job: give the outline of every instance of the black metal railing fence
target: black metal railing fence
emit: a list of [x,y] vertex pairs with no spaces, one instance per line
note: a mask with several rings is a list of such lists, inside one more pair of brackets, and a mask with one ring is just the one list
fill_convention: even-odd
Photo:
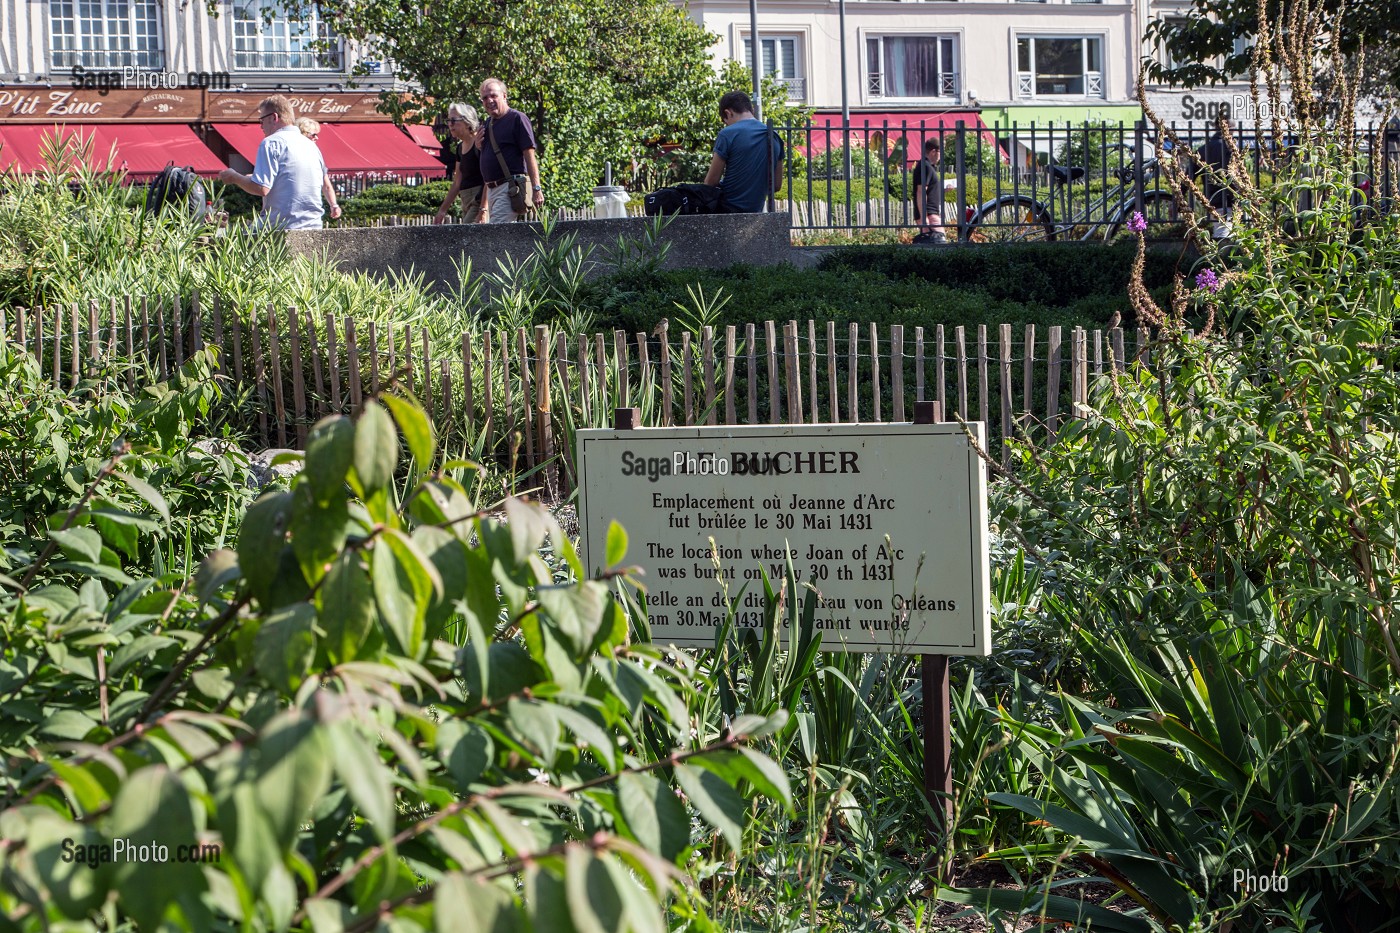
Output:
[[[941,142],[941,156],[933,167],[929,201],[942,196],[941,226],[950,240],[1111,238],[1138,211],[1152,227],[1180,223],[1180,209],[1203,210],[1190,191],[1171,191],[1166,162],[1185,159],[1188,174],[1200,163],[1199,151],[1215,128],[1207,123],[1171,123],[1163,134],[1142,121],[1133,126],[1084,123],[981,125],[853,120],[846,133],[839,126],[773,127],[785,143],[784,182],[773,207],[790,215],[794,231],[912,227],[918,223],[914,204],[915,170],[929,140]],[[1372,124],[1355,129],[1357,199],[1384,213],[1396,210],[1400,168],[1400,130]],[[1296,138],[1286,131],[1276,136],[1269,124],[1239,124],[1231,130],[1246,172],[1258,183],[1287,168],[1295,154]]]

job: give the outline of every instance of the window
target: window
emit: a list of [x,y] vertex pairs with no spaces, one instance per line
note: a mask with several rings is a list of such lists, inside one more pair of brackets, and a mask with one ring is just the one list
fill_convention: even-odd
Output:
[[[761,66],[763,76],[773,75],[787,86],[789,101],[806,101],[805,81],[799,73],[798,62],[798,38],[791,36],[780,36],[770,37],[760,36]],[[752,40],[746,37],[743,41],[745,64],[752,70],[753,63]]]
[[878,36],[866,38],[868,98],[922,98],[959,97],[961,93],[955,53],[955,36]]
[[322,19],[318,4],[312,3],[299,10],[302,15],[293,17],[280,7],[264,6],[260,0],[236,0],[234,7],[234,66],[240,69],[300,70],[339,70],[341,66],[338,45],[335,34],[329,23]]
[[1064,36],[1019,37],[1017,43],[1018,95],[1023,98],[1045,96],[1104,96],[1102,73],[1102,39],[1098,37]]
[[51,0],[49,5],[52,28],[52,67],[69,68],[78,64],[88,68],[110,68],[131,67],[152,70],[162,69],[163,61],[158,24],[159,4],[154,0]]

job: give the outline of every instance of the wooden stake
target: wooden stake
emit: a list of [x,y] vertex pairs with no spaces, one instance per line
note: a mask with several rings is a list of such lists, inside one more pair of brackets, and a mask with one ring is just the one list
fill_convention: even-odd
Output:
[[893,420],[898,423],[905,422],[904,373],[903,365],[904,355],[903,350],[904,330],[902,325],[896,324],[890,326],[890,360],[892,384]]
[[307,412],[301,341],[298,315],[295,308],[289,309],[288,321],[289,331],[288,335],[293,384],[293,403],[297,422],[296,431],[299,449],[305,450],[307,437]]
[[661,426],[674,426],[674,407],[672,362],[669,344],[669,322],[663,319],[659,326],[657,333],[660,349],[659,365],[660,371],[662,401]]
[[860,422],[858,382],[858,361],[859,325],[852,321],[849,325],[848,348],[847,402],[851,422]]
[[[360,362],[353,319],[347,315],[344,319],[345,337],[345,347],[347,363],[349,401],[353,415],[357,417],[363,412],[364,404]],[[371,347],[371,359],[375,359],[374,347]]]
[[732,425],[737,423],[736,414],[734,377],[735,367],[737,328],[733,325],[727,325],[725,339],[724,391],[725,403],[725,424]]
[[924,328],[916,325],[915,332],[916,389],[916,401],[925,401],[925,357]]
[[691,350],[691,333],[683,331],[681,337],[682,370],[683,374],[683,421],[686,426],[694,425],[693,360]]
[[341,392],[340,365],[338,349],[337,332],[335,320],[331,312],[325,312],[324,317],[326,333],[327,373],[331,404],[331,410],[336,413],[343,413]]
[[747,390],[748,424],[758,424],[758,418],[757,346],[756,331],[754,323],[748,323],[745,327],[745,337],[747,361]]
[[285,405],[278,328],[274,308],[269,304],[266,309],[268,324],[269,354],[270,363],[269,374],[272,384],[279,447],[287,447],[287,413]]
[[716,411],[714,341],[714,334],[712,325],[705,325],[702,329],[702,373],[704,381],[705,415],[705,425],[714,426],[717,420]]
[[781,424],[781,419],[779,399],[779,383],[777,359],[775,324],[770,320],[765,322],[765,339],[767,355],[769,388],[769,424]]
[[958,325],[954,331],[957,377],[958,411],[960,417],[966,420],[967,414],[968,387],[967,382],[967,360],[965,327]]

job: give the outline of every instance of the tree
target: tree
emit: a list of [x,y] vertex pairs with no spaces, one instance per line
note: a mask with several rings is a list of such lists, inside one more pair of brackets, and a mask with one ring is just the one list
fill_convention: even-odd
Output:
[[387,97],[384,108],[399,118],[412,111],[439,114],[451,100],[476,101],[481,80],[498,76],[508,87],[510,104],[526,113],[535,127],[544,184],[554,204],[587,203],[592,187],[601,182],[605,160],[624,167],[643,153],[646,144],[663,138],[688,147],[709,142],[717,85],[708,50],[716,39],[667,0],[445,0],[424,6],[392,0],[323,0],[322,11],[345,37],[360,42],[373,56],[393,63],[397,77],[422,87],[407,98]]
[[1147,41],[1167,50],[1178,64],[1173,66],[1149,59],[1143,63],[1146,79],[1189,87],[1220,84],[1249,71],[1255,47],[1259,46],[1261,9],[1269,31],[1286,37],[1291,31],[1314,33],[1311,28],[1301,29],[1303,19],[1315,18],[1321,45],[1312,49],[1315,62],[1310,66],[1324,79],[1334,52],[1341,57],[1343,69],[1354,82],[1360,70],[1356,66],[1364,60],[1366,67],[1359,90],[1363,96],[1383,100],[1393,98],[1400,87],[1400,57],[1393,52],[1400,39],[1400,5],[1391,0],[1321,0],[1195,0],[1182,16],[1151,21],[1145,32]]

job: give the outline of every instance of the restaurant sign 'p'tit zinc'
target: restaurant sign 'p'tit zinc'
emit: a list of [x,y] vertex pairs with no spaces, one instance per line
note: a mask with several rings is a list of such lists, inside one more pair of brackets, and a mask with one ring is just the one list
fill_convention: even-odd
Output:
[[[736,600],[736,626],[759,628],[763,619],[762,567],[776,587],[790,562],[800,586],[810,585],[820,596],[815,622],[825,650],[982,656],[990,651],[988,526],[986,468],[961,426],[954,424],[837,424],[666,428],[627,430],[590,429],[578,431],[579,511],[584,557],[589,573],[602,571],[609,526],[616,520],[630,539],[626,563],[643,567],[651,634],[656,643],[690,647],[711,647],[729,601]],[[971,423],[980,445],[984,427]]]

